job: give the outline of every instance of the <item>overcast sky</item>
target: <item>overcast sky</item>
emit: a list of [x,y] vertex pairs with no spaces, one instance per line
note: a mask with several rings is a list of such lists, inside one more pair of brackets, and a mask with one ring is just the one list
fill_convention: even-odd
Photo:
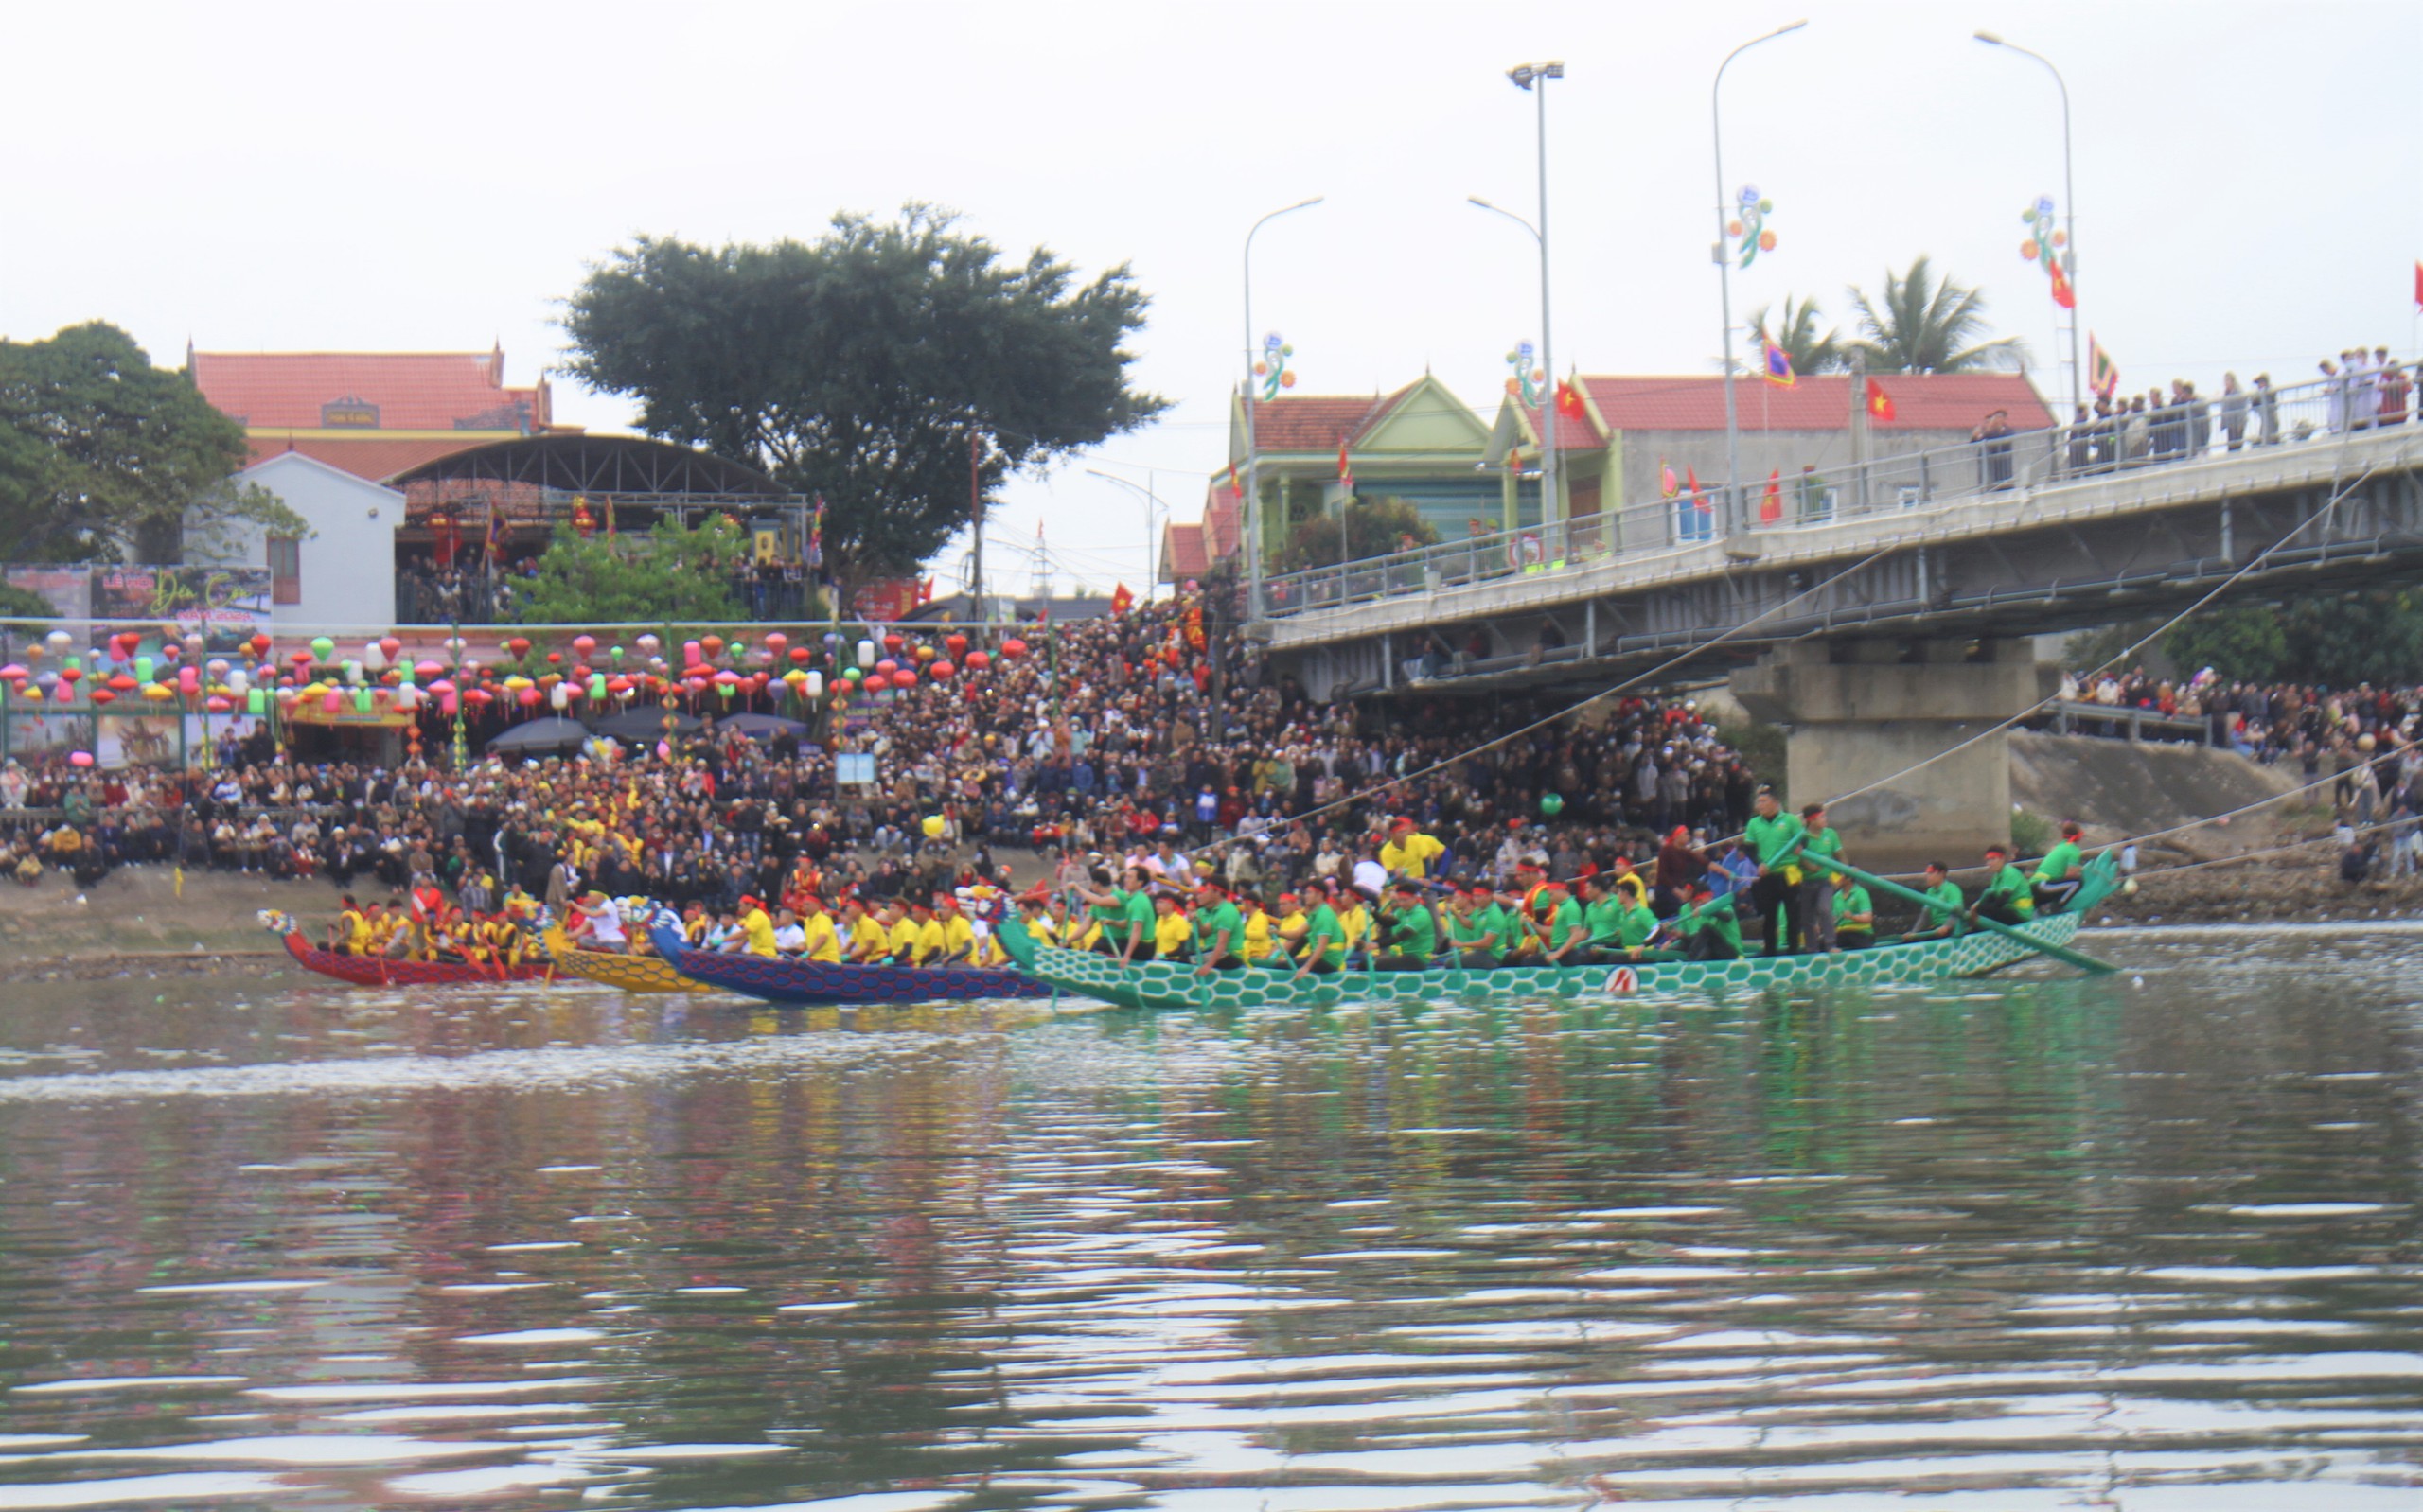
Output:
[[[1261,212],[1318,193],[1329,202],[1268,227],[1255,248],[1254,323],[1294,342],[1300,393],[1375,393],[1432,368],[1484,416],[1494,410],[1510,345],[1539,334],[1537,260],[1525,233],[1463,202],[1471,193],[1535,213],[1533,102],[1503,76],[1517,62],[1565,60],[1548,100],[1556,353],[1561,370],[1713,373],[1719,345],[1708,81],[1731,46],[1806,14],[1811,26],[1742,57],[1724,80],[1725,190],[1751,182],[1773,199],[1777,248],[1736,279],[1736,315],[1793,292],[1846,316],[1844,290],[1922,254],[1988,292],[1999,326],[2030,342],[2048,397],[2062,392],[2043,275],[2018,256],[2024,206],[2062,187],[2060,95],[2043,66],[1971,39],[1981,26],[2044,53],[2066,73],[2075,114],[2080,309],[2132,385],[2266,370],[2287,383],[2353,342],[2414,350],[2413,260],[2423,254],[2423,5],[2154,3],[1638,7],[1603,4],[825,4],[274,6],[14,6],[9,15],[9,88],[0,94],[0,334],[26,340],[92,317],[117,322],[171,366],[185,349],[505,350],[516,385],[560,357],[557,304],[592,259],[637,232],[715,242],[815,237],[837,208],[883,214],[912,199],[946,204],[1013,253],[1043,242],[1088,272],[1127,260],[1156,300],[1137,378],[1176,403],[1164,422],[1011,490],[993,529],[1017,588],[1040,519],[1063,577],[1141,582],[1148,530],[1136,499],[1082,468],[1149,482],[1189,519],[1222,456],[1226,395],[1244,363],[1239,245]],[[557,383],[557,418],[604,430],[628,424],[628,406]]]

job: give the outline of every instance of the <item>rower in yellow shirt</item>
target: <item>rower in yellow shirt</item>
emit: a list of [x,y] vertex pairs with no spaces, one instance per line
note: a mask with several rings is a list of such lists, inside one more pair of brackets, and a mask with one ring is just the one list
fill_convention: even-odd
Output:
[[911,921],[915,930],[915,956],[913,964],[922,967],[946,965],[948,945],[946,931],[930,904],[916,901],[911,905]]
[[761,901],[752,896],[745,895],[740,899],[739,924],[744,936],[742,953],[766,958],[774,958],[778,955],[773,923]]
[[890,964],[900,966],[914,966],[919,960],[919,925],[911,919],[909,907],[896,902],[886,905],[884,915],[887,924],[887,959]]
[[805,943],[803,958],[812,963],[837,964],[840,958],[840,941],[833,922],[821,898],[810,895],[803,899],[803,913],[801,923]]
[[846,959],[852,963],[879,964],[890,952],[889,934],[883,920],[861,900],[852,897],[845,901],[843,912],[847,934]]
[[1093,949],[1102,933],[1100,921],[1088,910],[1070,912],[1065,900],[1055,897],[1047,905],[1046,916],[1052,925],[1052,937],[1065,948],[1088,952]]
[[1446,847],[1434,836],[1422,831],[1409,817],[1398,816],[1389,822],[1389,837],[1377,853],[1380,864],[1392,877],[1420,880],[1424,878],[1435,862],[1445,853]]
[[939,965],[962,965],[974,963],[977,941],[972,923],[964,914],[955,897],[948,894],[938,894],[935,900],[935,925],[939,933],[939,954],[929,958],[929,963]]
[[1247,894],[1239,898],[1244,911],[1243,957],[1249,964],[1268,958],[1274,947],[1274,923],[1258,899]]
[[365,915],[350,894],[343,895],[339,916],[329,931],[328,947],[333,952],[357,956],[369,955],[370,932]]

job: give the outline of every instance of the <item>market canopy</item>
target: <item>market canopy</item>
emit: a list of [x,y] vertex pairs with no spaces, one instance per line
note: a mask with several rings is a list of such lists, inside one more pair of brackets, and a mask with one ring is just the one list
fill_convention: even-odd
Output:
[[578,721],[559,715],[533,719],[514,727],[487,741],[485,747],[489,754],[534,754],[576,749],[591,738],[591,730]]

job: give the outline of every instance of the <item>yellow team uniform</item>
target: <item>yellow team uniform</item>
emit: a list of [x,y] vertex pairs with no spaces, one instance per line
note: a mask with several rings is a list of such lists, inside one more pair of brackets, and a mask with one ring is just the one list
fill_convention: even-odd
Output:
[[886,929],[873,914],[863,914],[850,927],[849,945],[854,958],[863,960],[878,958],[890,949]]
[[1182,911],[1174,910],[1156,919],[1153,931],[1157,957],[1166,958],[1189,947],[1193,942],[1194,931],[1192,923]]
[[1357,949],[1370,928],[1370,914],[1365,905],[1358,902],[1349,908],[1337,910],[1346,948],[1350,951]]
[[1243,955],[1248,962],[1258,961],[1268,958],[1274,949],[1274,933],[1272,921],[1266,913],[1258,908],[1247,916],[1244,926]]
[[975,938],[971,923],[964,916],[954,915],[946,920],[938,920],[937,924],[942,934],[941,948],[946,956],[956,958],[961,952],[965,952],[968,959],[973,961]]
[[1102,936],[1101,922],[1093,918],[1088,911],[1070,915],[1059,926],[1060,943],[1072,950],[1090,950]]
[[1378,853],[1379,864],[1390,873],[1415,879],[1426,877],[1429,867],[1446,849],[1442,843],[1428,834],[1417,832],[1406,836],[1402,843],[1392,840],[1383,845]]
[[769,917],[763,908],[752,908],[741,916],[740,925],[746,937],[745,954],[770,958],[776,957],[775,932]]
[[343,942],[343,948],[354,955],[366,955],[369,951],[371,933],[369,925],[364,916],[357,910],[347,909],[341,912],[339,919],[339,930]]
[[921,958],[919,952],[919,928],[912,919],[904,918],[889,929],[887,940],[887,951],[898,963],[914,964]]
[[930,963],[939,964],[947,946],[946,931],[939,919],[929,919],[924,924],[915,926],[916,949],[915,963],[922,966]]
[[805,941],[804,958],[811,962],[835,963],[840,959],[840,940],[831,919],[826,914],[819,913],[803,920],[801,925]]

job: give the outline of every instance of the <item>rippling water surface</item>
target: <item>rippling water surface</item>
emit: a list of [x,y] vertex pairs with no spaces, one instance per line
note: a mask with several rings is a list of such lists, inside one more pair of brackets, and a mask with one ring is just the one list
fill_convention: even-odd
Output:
[[2214,935],[2103,941],[2137,973],[1807,998],[1157,1017],[950,1009],[850,1019],[580,990],[382,995],[286,981],[13,984],[0,1008],[0,1507],[631,1507],[1353,1509],[1627,1506],[2215,1509],[2423,1507],[2423,1228],[2417,1214],[2422,953],[2410,937],[2338,934],[2246,945]]

